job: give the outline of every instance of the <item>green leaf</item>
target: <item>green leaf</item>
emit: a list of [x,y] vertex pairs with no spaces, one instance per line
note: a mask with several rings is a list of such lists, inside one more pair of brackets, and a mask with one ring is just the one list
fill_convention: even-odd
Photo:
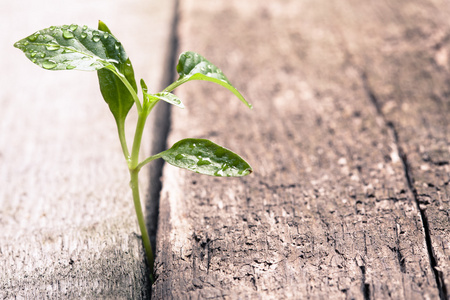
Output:
[[[119,73],[123,74],[127,80],[131,85],[136,93],[137,93],[137,86],[134,74],[134,70],[130,60],[127,56],[124,62],[121,59],[119,62]],[[112,35],[113,36],[106,24],[99,20],[99,22],[98,29],[104,32],[106,32]],[[119,41],[116,39],[117,43],[121,45]],[[115,44],[115,49],[117,45],[117,44]]]
[[177,71],[180,77],[177,81],[182,82],[186,82],[192,80],[201,80],[210,81],[219,84],[226,88],[232,92],[245,104],[250,108],[252,108],[252,105],[248,103],[239,91],[234,87],[223,73],[218,67],[214,65],[202,56],[196,53],[191,51],[187,51],[180,55],[179,60],[177,67]]
[[[122,124],[124,122],[127,115],[134,103],[134,99],[133,96],[129,90],[118,76],[108,68],[104,68],[97,71],[101,93],[104,99],[107,103],[117,122]],[[116,66],[120,74],[123,74],[135,92],[137,92],[137,87],[134,75],[134,71],[129,58],[127,58],[124,62],[120,61]],[[112,36],[111,32],[104,22],[100,21],[98,27],[102,32],[106,32]]]
[[184,106],[180,99],[175,95],[171,93],[167,92],[160,92],[162,93],[153,94],[151,95],[159,99],[167,102],[173,105],[177,106],[181,108],[184,108]]
[[178,107],[183,108],[184,108],[184,106],[180,99],[175,95],[171,93],[167,92],[163,92],[155,94],[150,94],[149,95],[147,86],[145,83],[143,79],[140,81],[143,94],[146,101],[146,102],[150,102],[160,100],[162,100]]
[[128,58],[120,42],[113,36],[107,32],[96,30],[83,26],[72,24],[73,25],[54,26],[39,31],[15,43],[14,46],[24,52],[27,58],[42,68],[52,70],[74,70],[93,71],[98,70],[108,66],[117,66],[126,62]]
[[[69,70],[98,71],[101,92],[116,120],[123,120],[135,101],[129,89],[137,90],[132,65],[122,45],[110,32],[104,23],[100,22],[99,26],[102,30],[92,29],[86,26],[73,25],[53,26],[39,31],[15,43],[14,46],[24,52],[27,58],[40,67],[50,70]],[[128,81],[130,88],[126,87],[123,81]],[[123,76],[122,80],[117,76]]]
[[214,176],[218,176],[235,177],[249,175],[252,171],[250,165],[239,156],[231,151],[220,146],[208,140],[202,139],[184,139],[174,144],[170,149],[169,149],[161,153],[161,157],[170,164],[175,166],[193,171],[199,173]]

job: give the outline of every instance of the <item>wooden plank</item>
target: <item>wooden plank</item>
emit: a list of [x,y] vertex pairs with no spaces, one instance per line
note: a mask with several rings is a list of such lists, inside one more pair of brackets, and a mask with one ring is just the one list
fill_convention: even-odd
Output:
[[[358,3],[354,1],[288,1],[246,2],[240,1],[212,2],[198,1],[182,1],[180,11],[180,51],[191,50],[199,52],[219,66],[256,107],[250,112],[226,90],[203,82],[190,83],[176,92],[187,106],[186,111],[174,110],[169,145],[184,137],[209,138],[241,154],[250,161],[256,171],[251,176],[241,179],[220,179],[204,177],[168,166],[164,170],[158,237],[157,280],[152,290],[156,299],[202,299],[206,298],[255,299],[418,299],[439,297],[439,291],[429,259],[420,212],[416,204],[414,190],[409,188],[401,156],[406,151],[370,93],[373,77],[369,67],[385,59],[380,41],[389,41],[390,32],[406,32],[410,21],[402,17],[417,6],[382,1]],[[419,6],[424,19],[434,19],[433,1]],[[384,80],[375,86],[378,93],[391,87]],[[409,52],[409,47],[399,47],[398,57]],[[408,112],[403,112],[402,119],[407,120]]]
[[[405,10],[382,12],[385,16],[388,12],[390,22],[385,25],[392,29],[383,37],[374,38],[358,45],[358,51],[366,53],[365,67],[367,74],[368,87],[381,115],[391,126],[396,136],[408,175],[409,184],[419,208],[425,232],[427,245],[441,299],[448,299],[450,283],[450,220],[449,216],[450,206],[450,137],[449,128],[450,103],[449,94],[450,72],[450,40],[448,18],[450,14],[450,6],[447,1],[412,1]],[[375,54],[376,45],[381,45],[382,56]]]
[[[96,27],[99,18],[104,21],[121,41],[134,64],[136,77],[144,77],[152,90],[162,87],[170,53],[171,33],[175,1],[132,1],[122,2],[98,1],[87,3],[53,1],[21,3],[3,0],[0,4],[0,23],[3,29],[0,33],[1,70],[0,114],[0,299],[58,299],[69,298],[96,299],[100,298],[123,299],[144,299],[150,296],[149,277],[128,184],[129,176],[121,151],[113,119],[100,94],[95,73],[67,72],[52,73],[31,65],[18,50],[13,48],[13,43],[39,29],[55,25],[78,23]],[[144,192],[149,189],[148,174],[142,171],[142,187]],[[144,155],[150,152],[151,137],[146,137]],[[129,131],[134,129],[129,122]]]

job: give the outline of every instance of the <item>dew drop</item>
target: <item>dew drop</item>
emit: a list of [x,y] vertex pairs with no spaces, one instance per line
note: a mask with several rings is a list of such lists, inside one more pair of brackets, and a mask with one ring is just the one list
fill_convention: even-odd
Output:
[[56,27],[54,26],[52,26],[48,29],[51,31],[55,30]]
[[80,35],[82,39],[86,38],[87,37],[87,33],[83,32],[84,33],[80,33],[82,34]]
[[120,42],[116,42],[115,45],[115,49],[118,50],[120,49],[121,45],[121,43]]
[[184,155],[183,154],[179,154],[175,156],[176,161],[177,160],[180,160],[184,158]]
[[63,53],[71,53],[76,52],[74,50],[69,48],[65,48],[63,51]]
[[40,33],[36,33],[32,35],[27,38],[29,41],[33,42],[38,38],[39,34]]
[[37,53],[38,52],[33,52],[32,54],[31,52],[31,57],[35,57]]
[[45,53],[41,53],[40,56],[42,58],[43,58],[47,55]]
[[74,69],[77,67],[72,65],[67,65],[66,68],[68,70]]
[[29,42],[28,41],[24,41],[23,44],[25,46],[29,45]]
[[57,63],[53,61],[49,60],[45,61],[42,65],[43,68],[48,69],[54,69],[57,65]]
[[93,36],[92,40],[95,42],[99,42],[100,41],[100,37],[98,35],[94,35],[96,36]]
[[74,38],[74,35],[71,31],[65,30],[63,32],[63,37],[66,39],[70,39]]
[[75,24],[71,24],[73,25],[70,25],[69,29],[72,31],[75,31],[78,27],[79,26]]
[[36,58],[32,58],[34,59],[30,60],[34,63],[36,63],[37,59],[36,61]]
[[60,49],[60,45],[56,44],[48,44],[46,47],[47,50],[51,51],[55,51],[59,49]]
[[106,39],[109,37],[109,33],[105,32],[103,35],[103,38]]
[[83,31],[87,30],[88,28],[87,24],[86,26],[85,24],[82,28]]
[[69,27],[69,25],[62,25],[61,27],[64,29],[68,29]]

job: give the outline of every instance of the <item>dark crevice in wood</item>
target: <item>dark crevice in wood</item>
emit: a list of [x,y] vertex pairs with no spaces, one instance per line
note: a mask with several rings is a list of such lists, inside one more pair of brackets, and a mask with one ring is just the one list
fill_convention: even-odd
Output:
[[[436,269],[437,265],[437,261],[432,244],[429,224],[426,209],[421,208],[420,198],[416,189],[414,186],[414,180],[410,166],[408,162],[407,154],[403,149],[400,144],[398,132],[393,122],[387,120],[386,116],[382,112],[380,104],[376,95],[369,85],[366,72],[362,72],[361,76],[363,87],[368,97],[375,108],[379,116],[383,119],[386,126],[389,130],[394,139],[398,154],[401,159],[403,166],[406,181],[409,189],[413,196],[415,204],[420,213],[423,230],[431,269],[434,275],[437,287],[439,291],[440,299],[444,300],[448,299],[448,294],[444,279],[443,274]],[[402,272],[402,264],[403,260],[400,251],[398,248],[396,249],[399,261]]]
[[400,247],[400,240],[399,236],[401,233],[401,229],[399,224],[397,222],[397,225],[395,229],[397,238],[396,243],[396,247],[394,247],[393,251],[396,253],[399,265],[400,265],[400,270],[402,273],[406,273],[406,269],[405,258],[402,253]]
[[365,266],[360,266],[360,268],[362,276],[362,289],[363,295],[365,300],[370,300],[370,284],[366,283],[366,271]]
[[[156,248],[156,239],[158,224],[160,193],[162,188],[161,179],[164,160],[160,159],[151,163],[149,170],[149,184],[148,197],[146,203],[146,221],[152,246],[154,253],[157,253]],[[153,110],[154,119],[152,120],[154,131],[152,132],[153,136],[151,148],[151,153],[154,154],[161,152],[167,149],[167,138],[169,134],[171,121],[171,105],[165,102],[161,101]],[[170,38],[168,48],[170,52],[167,56],[166,67],[164,69],[165,73],[162,79],[161,86],[166,87],[176,78],[176,63],[178,47],[178,36],[177,32],[179,16],[179,7],[178,0],[174,1],[174,12],[171,27]]]
[[[439,290],[440,299],[444,300],[448,299],[448,295],[447,290],[443,276],[443,274],[436,269],[437,265],[437,261],[432,244],[430,230],[426,209],[422,209],[420,206],[420,199],[417,191],[414,186],[414,181],[412,176],[410,167],[408,162],[407,157],[402,148],[398,146],[399,156],[401,157],[403,164],[408,185],[412,193],[417,207],[420,213],[423,228],[424,232],[426,245],[432,271],[434,275],[436,282],[437,287]],[[398,136],[394,126],[391,122],[387,125],[389,125],[394,133],[395,141],[398,145]]]

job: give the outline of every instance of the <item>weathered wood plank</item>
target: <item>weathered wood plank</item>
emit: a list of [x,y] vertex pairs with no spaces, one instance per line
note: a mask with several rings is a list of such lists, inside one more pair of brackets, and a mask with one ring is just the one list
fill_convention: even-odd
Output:
[[[356,51],[365,53],[364,61],[360,62],[367,72],[368,87],[381,115],[391,126],[396,135],[408,175],[409,184],[420,210],[426,236],[426,240],[440,293],[441,299],[447,299],[450,285],[450,220],[449,216],[450,206],[450,138],[449,129],[450,101],[449,96],[450,72],[450,28],[448,21],[450,14],[450,4],[446,1],[410,1],[404,10],[382,11],[384,20],[389,20],[385,26],[391,29],[383,35],[355,45]],[[357,20],[361,26],[366,20]],[[365,28],[366,32],[375,28]]]
[[[0,5],[0,24],[3,29],[0,33],[1,72],[0,108],[0,299],[79,299],[146,299],[150,294],[148,274],[128,183],[129,178],[118,140],[114,121],[100,94],[95,73],[67,72],[49,72],[31,65],[19,51],[13,48],[14,42],[39,29],[55,25],[78,23],[96,27],[99,19],[104,20],[124,45],[134,65],[137,78],[144,77],[152,90],[161,87],[170,53],[170,37],[175,1],[131,1],[123,2],[98,1],[87,3],[52,1],[27,3],[2,1]],[[142,171],[142,185],[144,193],[148,188],[148,176]],[[146,138],[144,154],[149,154],[151,138]]]
[[[420,213],[416,205],[414,192],[409,188],[403,165],[397,137],[367,90],[373,76],[368,67],[384,60],[381,41],[389,40],[389,31],[407,30],[409,21],[401,17],[412,9],[410,5],[375,2],[342,1],[338,3],[327,1],[214,2],[198,1],[182,1],[180,12],[180,51],[191,50],[199,52],[219,66],[256,107],[250,112],[227,91],[206,83],[191,83],[177,91],[187,106],[186,111],[174,110],[169,144],[186,137],[208,138],[240,153],[254,165],[255,173],[243,179],[218,179],[200,176],[167,166],[164,170],[158,239],[157,280],[153,290],[156,299],[201,299],[205,298],[258,299],[302,298],[361,299],[419,299],[440,297],[429,260]],[[435,16],[429,6],[421,5],[423,18],[430,19]],[[377,91],[391,88],[383,81],[377,85]],[[405,55],[409,48],[399,48]],[[371,45],[371,51],[361,45]],[[404,111],[402,120],[409,115]]]

